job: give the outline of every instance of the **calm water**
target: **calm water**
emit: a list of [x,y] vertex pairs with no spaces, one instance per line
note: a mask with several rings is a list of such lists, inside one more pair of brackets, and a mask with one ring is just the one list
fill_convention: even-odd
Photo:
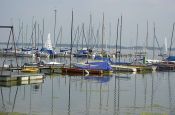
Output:
[[[96,76],[85,76],[87,77],[79,76],[47,75],[44,80],[34,81],[30,81],[33,83],[24,85],[7,87],[0,86],[0,114],[9,112],[18,113],[26,115],[91,115],[175,115],[175,72],[152,72],[154,73],[140,74],[114,74],[111,76],[106,76],[102,77]],[[26,62],[30,62],[34,60],[21,57],[18,61],[19,65],[23,65],[25,61]],[[62,59],[56,59],[57,61],[62,62],[69,64],[69,59],[60,58]],[[7,58],[5,62],[9,64],[11,58]],[[0,58],[0,65],[5,58]],[[73,62],[77,62],[82,60],[73,59]],[[11,62],[15,64],[15,61]]]
[[40,83],[34,84],[17,86],[7,87],[0,87],[1,92],[0,97],[0,112],[17,112],[30,115],[94,115],[143,115],[147,112],[154,113],[159,113],[167,115],[175,115],[175,83],[174,85],[175,78],[175,74],[172,72],[157,72],[143,75],[139,74],[118,75],[121,77],[117,75],[101,77],[94,76],[88,77],[74,76],[70,76],[54,75],[48,76],[42,81],[37,81]]

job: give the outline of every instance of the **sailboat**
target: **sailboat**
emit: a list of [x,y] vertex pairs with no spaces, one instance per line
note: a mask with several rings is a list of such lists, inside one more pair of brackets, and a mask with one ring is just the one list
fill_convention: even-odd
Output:
[[[50,33],[48,33],[48,37],[45,43],[43,48],[41,50],[42,53],[44,54],[44,53],[48,55],[48,57],[49,57],[53,56],[53,58],[56,53],[53,49],[50,36]],[[47,62],[42,60],[41,63],[45,66],[61,66],[64,65],[60,63],[55,61],[51,61]]]
[[51,57],[55,55],[56,53],[53,49],[50,37],[50,33],[48,33],[48,36],[43,48],[42,47],[39,54],[42,55],[47,55],[47,57]]

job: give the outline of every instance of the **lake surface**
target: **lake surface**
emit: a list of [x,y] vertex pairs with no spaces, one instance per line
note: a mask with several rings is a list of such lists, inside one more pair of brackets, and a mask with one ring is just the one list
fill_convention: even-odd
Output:
[[[115,73],[110,76],[83,76],[55,75],[46,75],[44,80],[33,81],[29,84],[23,83],[23,85],[13,85],[9,87],[0,86],[0,115],[3,115],[9,113],[13,114],[28,115],[175,115],[175,72],[153,72],[151,73],[138,74],[132,73],[123,74],[119,73]],[[31,62],[34,60],[31,58],[18,58],[18,64],[22,65],[26,62]],[[58,58],[53,60],[55,60],[59,62],[63,62],[69,65],[69,58]],[[7,57],[5,63],[11,64],[11,58]],[[74,63],[82,61],[82,59],[73,58]],[[4,58],[0,58],[0,64],[2,65]],[[14,57],[12,63],[16,64]],[[128,59],[121,59],[126,61]]]
[[16,112],[21,114],[34,115],[98,115],[153,115],[153,113],[157,115],[175,115],[175,83],[174,85],[175,77],[175,72],[152,72],[154,73],[142,74],[115,74],[111,76],[106,76],[102,77],[96,76],[89,76],[85,77],[81,76],[55,75],[49,75],[42,81],[35,81],[36,84],[24,85],[8,87],[0,87],[0,113],[12,112]]

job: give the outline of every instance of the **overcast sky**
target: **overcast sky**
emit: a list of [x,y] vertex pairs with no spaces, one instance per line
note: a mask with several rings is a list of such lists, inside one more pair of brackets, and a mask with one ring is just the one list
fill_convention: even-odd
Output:
[[[136,37],[137,23],[139,28],[139,36],[138,45],[144,45],[146,37],[146,24],[148,19],[149,25],[149,46],[152,46],[153,36],[153,24],[155,21],[156,27],[156,34],[160,45],[162,45],[165,37],[167,37],[168,43],[168,46],[170,41],[173,23],[175,22],[175,0],[1,0],[0,9],[0,25],[15,25],[15,36],[18,36],[19,30],[18,31],[19,26],[19,22],[23,22],[24,30],[28,24],[28,30],[27,35],[30,40],[31,33],[32,19],[37,22],[42,29],[42,20],[45,19],[45,30],[44,39],[46,39],[49,32],[51,33],[51,38],[53,43],[54,11],[56,8],[57,12],[57,28],[56,35],[58,32],[61,25],[63,28],[63,35],[64,43],[70,43],[70,34],[71,12],[73,8],[74,14],[74,28],[81,26],[83,22],[85,25],[85,29],[87,32],[90,21],[89,15],[92,14],[92,25],[96,34],[97,29],[102,23],[102,17],[104,12],[105,22],[105,36],[104,38],[111,42],[109,43],[114,45],[116,37],[116,30],[117,20],[122,14],[123,20],[122,45],[127,46],[131,46],[135,45]],[[5,34],[8,34],[1,30],[0,33],[0,41],[7,41]],[[111,38],[109,38],[109,27],[111,27]]]

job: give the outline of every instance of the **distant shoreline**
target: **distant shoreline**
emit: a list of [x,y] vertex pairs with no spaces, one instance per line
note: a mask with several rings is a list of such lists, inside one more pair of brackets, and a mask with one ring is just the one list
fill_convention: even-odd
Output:
[[[133,49],[134,50],[135,48],[136,50],[136,46],[125,46],[121,46],[122,49],[128,49],[132,50]],[[62,45],[58,44],[56,46],[57,48],[64,47],[70,47],[70,44],[60,44]],[[101,47],[103,46],[99,45],[95,44],[97,45],[90,45],[87,47],[91,48],[95,46],[95,48],[100,48],[98,49],[103,48]],[[7,42],[0,42],[1,48],[7,48],[4,46],[7,46]],[[110,45],[109,44],[108,49],[114,49],[117,47],[114,45]],[[30,43],[24,43],[23,46],[28,46],[26,47],[31,46],[33,45]],[[137,46],[137,50],[138,49],[140,49],[141,50],[146,48],[142,46]],[[78,44],[73,44],[73,48],[74,46],[76,49],[77,45],[80,49],[81,45],[81,44],[76,45]],[[155,50],[161,50],[164,48],[162,47],[158,48],[160,47],[155,47]],[[37,46],[41,47],[43,45],[40,43],[36,43]],[[20,43],[16,43],[17,48],[18,46],[22,46],[22,44]],[[150,50],[154,50],[152,49],[154,48],[149,46],[147,49]],[[9,47],[13,45],[11,42],[9,45]],[[175,51],[173,50],[175,50],[174,46],[171,50]],[[104,48],[107,46],[105,45],[103,47]],[[86,45],[83,46],[86,47]],[[119,45],[118,48],[119,50]],[[169,51],[169,48],[168,49]]]

